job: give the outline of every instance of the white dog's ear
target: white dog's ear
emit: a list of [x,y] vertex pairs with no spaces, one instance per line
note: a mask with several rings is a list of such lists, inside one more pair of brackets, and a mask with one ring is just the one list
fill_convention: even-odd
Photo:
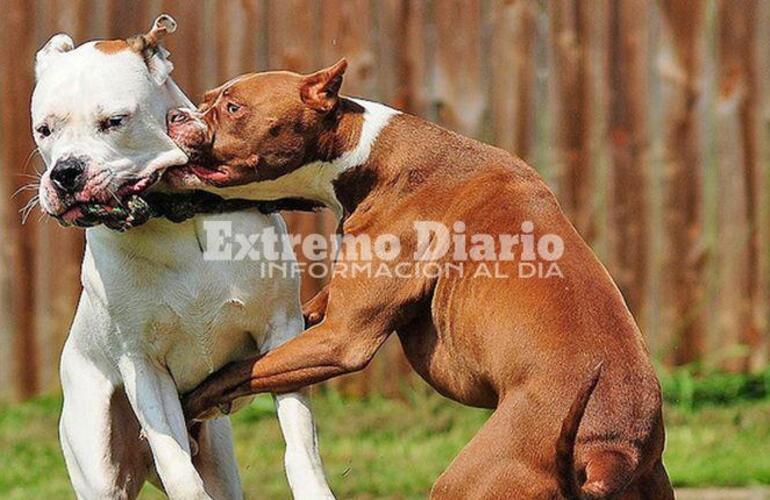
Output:
[[174,67],[168,58],[170,54],[168,50],[160,46],[159,46],[157,50],[150,58],[146,60],[150,73],[154,81],[159,85],[163,85],[168,78]]
[[160,41],[168,34],[173,33],[177,28],[177,23],[169,14],[161,14],[154,22],[149,32],[133,37],[128,40],[129,45],[143,56],[153,79],[159,85],[164,84],[173,69],[173,64],[168,60],[169,52],[160,45]]
[[59,33],[50,38],[48,42],[36,53],[35,70],[36,79],[39,79],[43,73],[58,56],[64,53],[74,49],[74,43],[72,39],[69,35],[63,33]]

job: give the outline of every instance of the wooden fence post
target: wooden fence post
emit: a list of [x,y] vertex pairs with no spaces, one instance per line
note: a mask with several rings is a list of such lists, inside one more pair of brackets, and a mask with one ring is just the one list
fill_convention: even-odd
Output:
[[644,315],[645,299],[648,277],[648,255],[650,248],[648,220],[648,186],[649,178],[647,124],[647,54],[649,1],[643,0],[619,0],[610,2],[608,52],[609,129],[608,134],[611,149],[609,223],[610,269],[630,308],[640,322]]
[[535,125],[534,92],[535,76],[535,43],[537,6],[532,0],[518,0],[511,2],[495,0],[490,9],[490,22],[492,31],[490,53],[490,99],[491,140],[498,146],[526,160],[532,160],[534,147],[533,140]]
[[[40,218],[36,213],[29,220],[23,231],[35,232],[35,247],[32,251],[34,281],[30,285],[33,289],[34,332],[27,333],[34,335],[39,361],[39,392],[48,392],[57,390],[59,386],[59,362],[60,352],[68,334],[76,308],[80,291],[80,272],[84,242],[84,230],[62,227],[47,216]],[[53,33],[66,32],[72,36],[76,44],[83,43],[90,32],[91,6],[86,0],[73,0],[57,6],[53,0],[46,0],[38,4],[46,15],[39,24],[36,34],[35,49],[39,48]],[[45,169],[43,162],[36,157],[26,170]]]
[[[268,64],[270,68],[302,72],[308,72],[319,69],[321,26],[319,22],[322,5],[316,2],[304,2],[300,0],[272,0],[267,3],[268,30]],[[319,227],[319,218],[316,214],[290,213],[285,217],[291,233],[306,234],[316,232]],[[301,287],[303,300],[309,300],[320,288],[323,282],[303,274]]]
[[208,36],[208,43],[214,43],[215,49],[216,85],[247,72],[263,71],[267,69],[267,52],[266,47],[268,35],[265,2],[253,0],[219,0],[214,6],[215,13],[227,12],[227,16],[215,15],[212,23],[213,35]]
[[415,2],[408,0],[384,0],[377,3],[377,28],[378,32],[377,47],[377,63],[379,67],[378,96],[386,102],[401,110],[414,113],[423,117],[428,117],[428,93],[426,88],[427,74],[430,64],[431,56],[426,38],[426,26],[429,2]]
[[719,349],[729,354],[740,345],[744,349],[721,361],[721,365],[732,370],[746,370],[750,359],[761,353],[762,333],[754,312],[760,295],[760,289],[758,195],[759,180],[757,158],[757,123],[758,91],[756,82],[754,50],[757,4],[756,0],[722,1],[718,3],[718,80],[717,115],[720,130],[717,135],[719,195],[718,214],[719,311],[717,328]]
[[477,0],[465,1],[451,0],[443,0],[433,4],[433,20],[436,32],[435,58],[433,71],[434,87],[434,102],[438,119],[441,124],[459,133],[480,139],[483,132],[483,124],[487,106],[487,93],[482,81],[483,61],[481,22],[481,3]]
[[7,173],[0,182],[0,202],[3,218],[3,258],[2,287],[0,298],[3,316],[2,346],[10,352],[2,378],[4,394],[16,399],[28,398],[37,391],[39,386],[38,354],[35,338],[35,324],[33,311],[34,293],[34,275],[33,256],[35,233],[29,230],[22,230],[19,210],[25,203],[20,196],[13,198],[14,191],[31,180],[22,176],[23,167],[34,148],[29,121],[29,101],[33,79],[33,64],[35,49],[34,27],[35,7],[22,0],[10,0],[4,4],[0,30],[0,68],[7,73],[13,68],[13,75],[4,77],[0,103],[3,136],[0,145],[0,162]]
[[593,239],[595,230],[591,203],[592,199],[593,171],[590,150],[591,122],[590,118],[589,61],[587,52],[588,38],[588,20],[585,15],[588,4],[579,0],[552,0],[549,4],[550,37],[551,51],[553,58],[550,77],[553,89],[554,109],[553,130],[559,179],[559,191],[561,204],[582,236],[589,242]]
[[661,291],[663,324],[673,338],[669,359],[678,364],[696,361],[703,352],[704,340],[702,320],[704,287],[702,270],[705,253],[702,240],[701,179],[698,138],[699,134],[697,106],[701,92],[699,80],[701,64],[701,40],[705,6],[701,0],[660,0],[664,22],[663,29],[669,45],[669,51],[660,69],[664,87],[663,104],[665,111],[664,150],[664,233],[665,237]]
[[[763,344],[752,353],[751,368],[758,369],[766,367],[770,356],[770,57],[755,57],[757,81],[758,100],[757,107],[758,115],[759,159],[756,184],[759,191],[757,202],[759,250],[758,251],[760,286],[753,313],[761,332]],[[770,44],[770,23],[760,21],[756,27],[756,39],[754,50],[760,55]],[[757,19],[761,20],[770,18],[770,2],[760,2],[757,11]]]

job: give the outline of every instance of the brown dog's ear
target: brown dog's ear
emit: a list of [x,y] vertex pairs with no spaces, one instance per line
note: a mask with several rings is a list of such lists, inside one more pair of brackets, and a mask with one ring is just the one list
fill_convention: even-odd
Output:
[[300,93],[302,101],[308,106],[320,112],[326,113],[334,109],[338,101],[338,93],[342,84],[343,75],[347,67],[347,61],[343,58],[330,67],[304,77],[300,87]]

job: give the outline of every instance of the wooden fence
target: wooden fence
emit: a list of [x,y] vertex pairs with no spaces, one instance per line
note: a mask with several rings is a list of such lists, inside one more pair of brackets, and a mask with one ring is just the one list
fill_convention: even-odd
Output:
[[[79,43],[92,38],[124,37],[147,28],[154,16],[165,11],[175,16],[181,28],[167,41],[176,67],[173,77],[192,96],[242,72],[275,68],[310,71],[346,56],[350,62],[343,91],[388,103],[519,154],[538,169],[552,186],[572,220],[609,268],[639,320],[655,358],[668,365],[696,362],[736,370],[755,370],[767,364],[770,347],[770,0],[553,0],[444,0],[422,1],[396,0],[201,0],[0,0],[0,261],[0,399],[18,399],[57,389],[58,356],[76,304],[83,233],[34,216],[22,227],[18,213],[29,195],[11,196],[41,164],[34,158],[28,114],[35,51],[55,32],[68,31]],[[391,342],[365,373],[340,382],[349,390],[394,392],[409,377],[396,342]],[[289,214],[294,231],[333,230],[330,217]],[[319,285],[308,278],[302,286],[306,297]]]

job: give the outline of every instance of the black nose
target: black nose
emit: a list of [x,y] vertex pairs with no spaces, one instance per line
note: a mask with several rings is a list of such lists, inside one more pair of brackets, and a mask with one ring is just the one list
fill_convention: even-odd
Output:
[[50,177],[56,188],[64,193],[71,194],[76,192],[83,187],[85,179],[85,163],[82,159],[75,157],[68,157],[63,159],[58,160],[51,171]]
[[189,113],[182,109],[172,109],[168,111],[167,116],[167,125],[173,124],[177,124],[186,122],[190,118]]

